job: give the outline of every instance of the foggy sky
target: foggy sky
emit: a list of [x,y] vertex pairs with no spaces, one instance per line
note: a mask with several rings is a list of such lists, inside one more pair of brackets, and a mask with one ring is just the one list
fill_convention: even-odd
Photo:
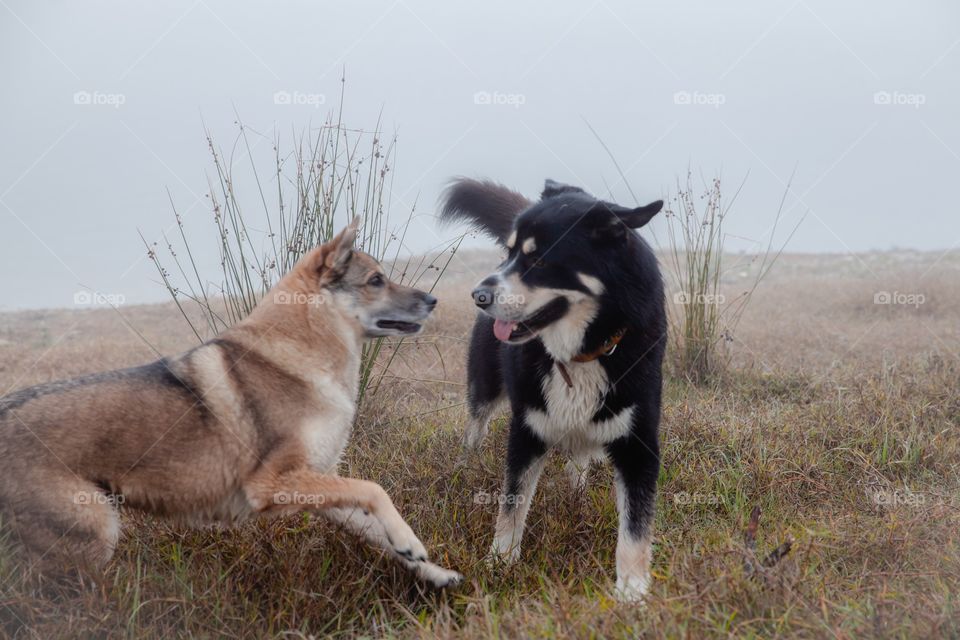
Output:
[[[209,229],[206,176],[211,170],[203,125],[223,147],[233,144],[237,113],[250,128],[289,143],[295,133],[322,122],[339,97],[341,70],[346,69],[345,121],[352,126],[371,128],[382,114],[383,128],[400,136],[391,211],[404,216],[416,200],[418,217],[408,243],[410,251],[428,250],[457,231],[437,228],[432,217],[439,192],[452,175],[491,177],[534,197],[547,176],[627,204],[634,200],[585,122],[608,144],[641,202],[667,196],[689,168],[708,177],[722,173],[727,195],[750,174],[727,223],[729,249],[750,251],[763,247],[788,178],[796,170],[779,239],[806,213],[788,251],[847,253],[896,247],[944,251],[960,244],[960,219],[953,186],[960,169],[960,8],[955,2],[829,2],[818,0],[641,3],[618,0],[574,2],[344,2],[173,0],[160,3],[0,0],[0,141],[0,309],[74,306],[74,294],[84,288],[121,295],[127,303],[166,299],[137,232],[154,241],[174,222],[167,191],[196,234]],[[252,153],[268,169],[273,152],[269,140]],[[276,104],[278,91],[301,97],[304,104]],[[214,273],[216,261],[212,243],[202,266]],[[254,197],[253,185],[237,185],[245,197]]]

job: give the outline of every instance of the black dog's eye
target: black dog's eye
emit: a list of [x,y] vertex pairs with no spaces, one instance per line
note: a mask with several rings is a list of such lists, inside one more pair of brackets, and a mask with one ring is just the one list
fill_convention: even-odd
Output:
[[367,281],[367,285],[375,287],[379,287],[384,286],[385,282],[384,277],[380,274],[376,274]]
[[534,268],[542,268],[547,266],[547,263],[541,258],[531,258],[531,266]]

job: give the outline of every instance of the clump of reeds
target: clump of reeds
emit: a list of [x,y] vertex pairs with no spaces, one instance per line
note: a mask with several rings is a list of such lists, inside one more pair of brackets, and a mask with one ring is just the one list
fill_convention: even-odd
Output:
[[[317,130],[300,134],[291,152],[283,153],[280,138],[273,139],[274,161],[268,180],[250,155],[252,175],[248,184],[238,184],[234,178],[234,158],[217,147],[208,131],[207,141],[213,162],[213,177],[209,178],[208,196],[216,233],[214,243],[219,256],[220,273],[202,274],[198,259],[206,248],[191,239],[181,214],[174,209],[182,254],[171,240],[164,238],[172,268],[165,267],[153,245],[147,248],[165,286],[199,341],[215,335],[247,315],[260,299],[307,251],[328,240],[357,215],[363,219],[357,247],[387,263],[391,278],[432,290],[456,252],[462,237],[445,243],[428,257],[400,259],[413,217],[413,207],[399,224],[392,224],[389,213],[391,171],[397,137],[384,139],[379,122],[373,130],[350,129],[343,124],[340,109]],[[361,398],[370,381],[385,340],[380,339],[365,344],[361,372]],[[251,154],[251,136],[260,136],[241,123],[233,148]],[[396,354],[396,348],[378,373],[382,378]],[[255,194],[253,207],[240,193]]]
[[698,384],[713,379],[727,367],[728,355],[725,345],[734,340],[734,332],[754,292],[778,258],[785,244],[775,251],[772,242],[781,218],[789,183],[775,215],[765,250],[749,257],[747,261],[758,264],[754,274],[743,283],[741,291],[729,300],[722,288],[722,276],[727,271],[740,271],[744,266],[741,260],[724,268],[725,239],[724,222],[742,187],[743,182],[726,205],[722,203],[721,177],[715,177],[697,193],[693,187],[692,174],[688,171],[685,183],[677,182],[677,193],[668,202],[664,210],[668,228],[670,271],[674,280],[671,315],[679,315],[672,323],[672,340],[673,362],[676,374]]

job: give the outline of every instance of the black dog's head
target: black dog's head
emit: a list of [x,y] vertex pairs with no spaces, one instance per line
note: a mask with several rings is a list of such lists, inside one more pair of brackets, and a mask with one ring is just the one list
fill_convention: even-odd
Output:
[[640,241],[633,232],[647,223],[664,206],[662,201],[631,209],[597,199],[578,188],[547,180],[541,199],[519,214],[505,243],[508,251],[507,257],[496,271],[481,281],[473,292],[476,305],[495,320],[494,333],[501,341],[513,344],[523,343],[539,335],[553,354],[574,354],[581,344],[586,329],[597,315],[600,301],[605,295],[615,295],[617,270],[610,268],[620,261],[634,259],[629,246]]

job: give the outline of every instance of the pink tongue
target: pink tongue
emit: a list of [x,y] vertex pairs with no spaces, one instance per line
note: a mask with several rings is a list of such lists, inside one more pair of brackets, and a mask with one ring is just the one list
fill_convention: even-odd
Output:
[[517,326],[517,322],[509,322],[497,319],[494,323],[493,331],[497,339],[505,342],[509,340],[510,335]]

